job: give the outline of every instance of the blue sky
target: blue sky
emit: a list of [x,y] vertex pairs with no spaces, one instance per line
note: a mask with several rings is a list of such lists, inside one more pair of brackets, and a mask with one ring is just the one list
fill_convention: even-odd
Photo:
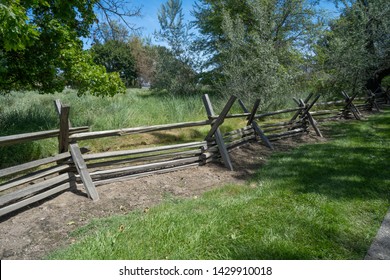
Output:
[[[146,37],[148,36],[152,36],[154,31],[159,29],[159,24],[157,16],[158,11],[162,4],[166,2],[166,0],[132,0],[131,2],[136,6],[142,6],[142,17],[133,19],[132,22],[136,24],[137,26],[142,28],[142,35]],[[194,4],[196,0],[182,0],[183,12],[187,20],[191,20],[192,18],[190,14]]]
[[[131,21],[137,25],[137,26],[142,28],[142,35],[145,37],[152,36],[154,31],[159,29],[159,24],[157,16],[158,11],[162,4],[166,2],[166,0],[134,0],[130,1],[136,6],[142,6],[142,18],[135,18]],[[194,4],[197,0],[182,0],[183,12],[187,20],[192,20],[191,13]],[[335,11],[334,5],[331,0],[321,0],[321,6],[325,9],[330,9],[331,11]]]
[[[161,42],[156,42],[153,37],[153,33],[160,28],[157,15],[158,11],[163,3],[164,3],[168,0],[129,0],[131,6],[141,7],[141,17],[136,17],[132,18],[130,22],[140,28],[141,28],[141,36],[145,38],[150,37],[153,43],[161,44]],[[196,1],[197,0],[182,0],[182,7],[186,22],[194,19],[191,15],[191,12]],[[334,15],[338,15],[332,0],[320,0],[322,8],[328,10],[334,14]],[[91,39],[84,39],[84,48],[89,48],[91,43]]]

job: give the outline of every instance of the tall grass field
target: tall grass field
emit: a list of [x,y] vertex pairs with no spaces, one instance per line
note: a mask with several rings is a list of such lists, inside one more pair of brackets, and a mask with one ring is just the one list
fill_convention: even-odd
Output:
[[147,212],[136,211],[126,215],[96,220],[74,232],[73,237],[79,242],[51,254],[46,258],[53,259],[245,259],[308,259],[312,260],[363,259],[390,205],[390,175],[388,171],[390,159],[390,111],[374,115],[363,121],[352,121],[328,124],[324,127],[329,141],[316,144],[303,145],[289,152],[275,153],[261,169],[243,185],[227,185],[206,193],[197,199],[172,199],[152,208]]
[[[13,92],[8,95],[0,95],[0,136],[12,135],[22,133],[35,132],[59,128],[59,118],[54,108],[53,101],[59,99],[62,103],[70,106],[70,120],[73,127],[84,126],[89,126],[92,131],[96,131],[143,126],[203,120],[208,118],[200,95],[186,96],[178,96],[167,94],[156,94],[146,89],[129,89],[126,94],[103,98],[86,95],[79,97],[74,90],[66,90],[62,93],[41,95],[34,92]],[[57,139],[41,140],[23,144],[4,147],[0,147],[0,168],[6,167],[56,154],[58,149]],[[81,145],[87,146],[93,151],[106,151],[110,149],[119,149],[139,143],[150,144],[147,138],[132,137],[123,139],[115,138],[84,141]],[[200,127],[180,133],[171,139],[163,135],[155,141],[163,143],[169,141],[193,141],[207,133],[208,127]],[[214,96],[212,98],[216,113],[223,109],[225,100]]]

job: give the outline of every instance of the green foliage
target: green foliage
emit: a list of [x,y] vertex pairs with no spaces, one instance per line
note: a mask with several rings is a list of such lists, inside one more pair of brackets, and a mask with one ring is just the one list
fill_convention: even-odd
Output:
[[30,25],[27,23],[28,19],[25,9],[19,6],[19,1],[3,1],[0,5],[0,22],[2,23],[0,26],[0,37],[4,45],[5,51],[16,50],[23,50],[27,45],[31,45],[33,41],[37,39],[39,34],[34,25]]
[[106,74],[103,68],[94,65],[89,55],[82,51],[82,43],[80,37],[89,35],[89,30],[95,19],[94,6],[98,1],[81,0],[75,1],[58,1],[32,0],[28,1],[7,1],[0,6],[0,15],[2,19],[0,25],[0,92],[24,89],[35,89],[41,92],[49,92],[62,91],[67,84],[80,85],[80,95],[90,90],[93,95],[113,95],[119,92],[123,92],[123,86],[118,75]]
[[390,89],[390,76],[385,77],[382,81],[382,86],[387,89]]
[[167,44],[169,48],[161,47],[157,47],[157,54],[155,74],[152,80],[152,88],[159,90],[166,90],[173,94],[188,94],[194,92],[196,80],[196,73],[192,68],[190,54],[190,42],[189,27],[183,23],[182,0],[169,0],[164,4],[162,4],[158,13],[158,17],[161,29],[155,36]]
[[118,216],[93,221],[85,227],[76,230],[72,237],[79,241],[69,247],[49,255],[50,259],[194,259],[232,260],[265,259],[338,260],[363,259],[389,207],[390,184],[389,175],[383,168],[390,159],[390,146],[385,144],[390,141],[390,136],[387,132],[390,127],[390,115],[387,111],[384,115],[376,115],[366,122],[340,123],[331,125],[330,136],[334,139],[326,143],[303,145],[296,149],[287,153],[277,153],[244,185],[229,185],[209,192],[199,198],[183,200],[169,198],[162,204],[152,208],[146,213],[136,211],[124,216]]
[[103,44],[99,43],[94,44],[91,49],[93,57],[94,62],[99,65],[103,65],[108,73],[117,72],[124,83],[127,87],[136,86],[137,74],[136,69],[135,60],[128,43],[124,41],[109,40],[104,42]]
[[196,24],[200,30],[202,37],[197,41],[198,47],[210,56],[205,62],[210,68],[208,81],[217,86],[220,92],[226,95],[235,94],[250,100],[256,98],[260,98],[263,106],[276,105],[281,105],[286,97],[288,96],[304,83],[306,74],[303,66],[306,54],[310,52],[312,44],[315,40],[317,31],[322,27],[321,22],[315,20],[317,13],[314,1],[298,0],[256,0],[236,1],[226,0],[222,1],[202,0],[197,5],[195,10]]
[[156,34],[158,38],[160,38],[165,41],[166,41],[172,52],[173,56],[180,58],[184,54],[185,50],[185,40],[187,39],[186,32],[187,32],[186,27],[184,23],[184,15],[182,9],[182,0],[169,0],[164,4],[162,4],[158,13],[158,18],[160,25],[161,30]]
[[151,88],[160,91],[165,90],[172,94],[177,94],[188,95],[194,92],[196,88],[195,85],[196,73],[191,67],[191,66],[179,59],[174,56],[171,51],[164,47],[157,47],[156,63],[155,68],[151,81]]
[[[315,32],[322,26],[319,22],[315,23],[315,17],[317,14],[315,8],[315,1],[299,0],[248,0],[244,1],[222,0],[202,0],[197,2],[194,13],[196,19],[195,23],[204,37],[198,41],[200,47],[214,56],[213,63],[219,64],[218,55],[219,44],[224,43],[226,36],[224,35],[223,22],[227,12],[232,19],[239,18],[249,34],[253,32],[262,33],[262,40],[273,40],[273,47],[278,58],[284,65],[295,61],[290,61],[290,57],[287,52],[293,51],[295,49],[309,49],[311,43],[315,38]],[[262,14],[259,18],[259,10],[262,10]]]
[[105,67],[103,66],[94,65],[91,55],[89,53],[85,52],[80,53],[78,49],[71,49],[63,52],[62,54],[62,58],[69,63],[65,69],[64,77],[69,81],[71,81],[72,86],[78,89],[78,95],[84,94],[87,92],[96,96],[113,96],[118,93],[125,93],[125,87],[120,78],[119,73],[115,72],[107,73]]
[[318,89],[324,92],[333,92],[337,93],[343,90],[348,90],[352,92],[359,91],[364,87],[366,87],[374,92],[380,86],[382,79],[390,74],[390,39],[389,35],[390,29],[390,7],[387,0],[376,0],[374,1],[343,1],[343,11],[340,17],[332,22],[329,30],[325,33],[324,37],[319,43],[316,51],[316,55],[318,71],[323,71],[324,82],[319,85]]
[[[225,10],[222,26],[225,42],[219,46],[221,79],[216,85],[219,91],[225,98],[231,95],[235,95],[253,104],[254,99],[260,98],[262,110],[267,106],[276,101],[276,96],[280,100],[279,96],[282,91],[282,84],[288,77],[281,71],[282,67],[279,63],[273,45],[273,41],[268,39],[270,30],[264,27],[266,22],[259,22],[258,30],[249,32],[240,18],[232,19],[229,14]],[[251,7],[257,13],[256,17],[263,20],[265,11],[258,6]]]

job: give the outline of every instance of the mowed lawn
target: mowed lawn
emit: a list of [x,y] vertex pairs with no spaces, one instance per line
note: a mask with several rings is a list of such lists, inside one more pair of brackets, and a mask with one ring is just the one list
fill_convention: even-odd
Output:
[[48,259],[363,259],[390,205],[390,176],[389,172],[390,152],[390,110],[380,114],[376,114],[363,121],[351,121],[327,124],[323,129],[329,141],[323,143],[304,145],[286,153],[275,153],[266,164],[258,170],[257,174],[244,185],[228,185],[207,193],[198,198],[182,200],[172,198],[146,212],[133,212],[125,216],[119,216],[101,220],[97,220],[73,233],[73,237],[79,241],[73,245],[51,254]]

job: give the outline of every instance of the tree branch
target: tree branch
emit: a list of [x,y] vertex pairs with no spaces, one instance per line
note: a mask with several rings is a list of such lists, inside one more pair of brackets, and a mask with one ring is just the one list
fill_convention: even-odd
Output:
[[131,6],[131,2],[124,0],[101,0],[96,3],[98,11],[101,13],[105,20],[112,29],[113,27],[110,22],[118,17],[131,31],[135,32],[139,30],[136,26],[136,24],[129,23],[129,19],[133,17],[141,17],[141,12],[142,6],[130,8],[125,8]]

